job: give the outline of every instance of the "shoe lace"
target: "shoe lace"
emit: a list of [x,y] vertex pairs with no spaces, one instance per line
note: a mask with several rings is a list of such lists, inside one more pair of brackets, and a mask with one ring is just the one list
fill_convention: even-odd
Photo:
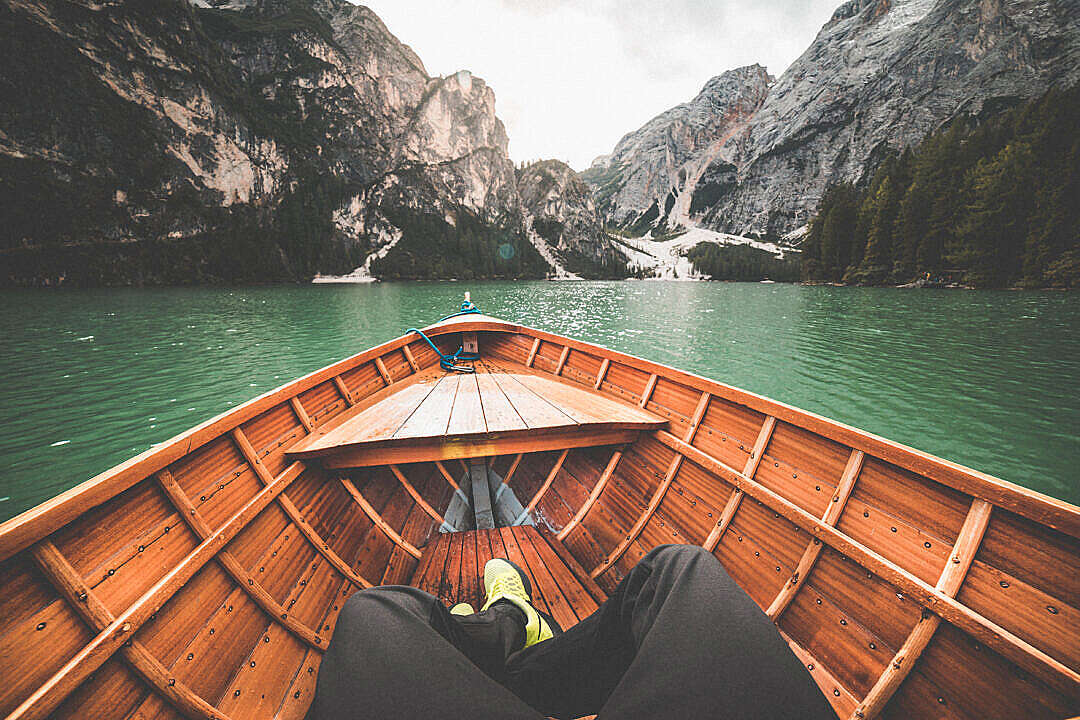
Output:
[[496,597],[502,595],[510,595],[522,598],[527,601],[529,600],[528,596],[525,591],[524,586],[519,577],[508,574],[497,577],[493,580],[490,592],[490,597]]

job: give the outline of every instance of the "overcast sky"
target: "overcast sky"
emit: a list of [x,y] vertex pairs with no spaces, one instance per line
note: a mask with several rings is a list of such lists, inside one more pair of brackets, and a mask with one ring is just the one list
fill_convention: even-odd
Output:
[[431,75],[447,75],[466,68],[485,80],[495,90],[497,114],[507,126],[511,157],[516,161],[553,158],[564,160],[579,171],[587,167],[595,156],[610,152],[619,139],[665,109],[694,97],[708,79],[728,69],[760,62],[776,77],[802,53],[842,0],[369,0],[362,2],[376,12],[396,36],[415,50]]

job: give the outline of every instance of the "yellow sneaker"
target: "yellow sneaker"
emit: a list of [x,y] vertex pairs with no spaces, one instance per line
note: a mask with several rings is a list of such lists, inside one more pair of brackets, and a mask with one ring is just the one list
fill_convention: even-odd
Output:
[[469,603],[462,602],[455,605],[450,609],[450,613],[455,615],[464,616],[472,615],[476,612]]
[[554,637],[553,633],[548,623],[531,604],[531,590],[528,577],[517,565],[500,558],[494,558],[487,562],[484,569],[484,581],[486,600],[480,611],[485,610],[499,600],[505,600],[512,603],[524,612],[526,619],[526,636],[524,648]]

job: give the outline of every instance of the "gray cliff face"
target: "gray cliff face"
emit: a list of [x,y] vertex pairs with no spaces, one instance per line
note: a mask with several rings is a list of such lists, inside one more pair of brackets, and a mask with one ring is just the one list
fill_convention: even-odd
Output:
[[614,224],[643,231],[677,224],[679,218],[689,213],[695,187],[708,166],[730,162],[730,140],[745,131],[747,122],[765,99],[771,79],[763,66],[753,65],[726,72],[710,80],[694,99],[660,114],[641,128],[623,137],[610,155],[601,156],[581,175],[595,190],[606,220]]
[[[711,229],[745,235],[780,237],[806,223],[828,184],[865,179],[890,151],[901,151],[960,114],[988,113],[1040,95],[1052,87],[1068,87],[1080,81],[1080,4],[1055,0],[852,0],[840,7],[802,56],[785,71],[743,127],[722,141],[722,147],[700,172],[689,214],[694,222]],[[651,203],[656,193],[642,184],[605,211],[610,219],[625,223],[629,213]],[[601,198],[605,187],[592,168],[585,175]],[[622,174],[631,176],[641,167],[646,173],[657,164],[651,160],[628,167]],[[627,138],[643,134],[651,123]]]
[[[123,284],[304,279],[316,273],[345,273],[357,267],[394,277],[544,277],[551,269],[528,240],[504,125],[496,117],[494,91],[465,70],[447,77],[430,77],[417,55],[394,37],[372,11],[341,0],[168,0],[149,7],[139,3],[0,0],[0,206],[6,210],[0,229],[0,284]],[[472,243],[481,257],[496,258],[482,267],[467,265],[459,242]],[[497,249],[507,243],[516,249],[504,263]]]
[[783,74],[752,121],[738,158],[738,188],[724,196],[703,220],[710,226],[732,232],[782,235],[806,222],[828,184],[843,181],[859,181],[890,151],[901,151],[960,113],[976,115],[1040,95],[1053,86],[1066,87],[1080,81],[1080,4],[1048,0],[856,0],[840,7],[805,53]]
[[626,277],[626,257],[606,237],[602,217],[593,199],[590,189],[567,164],[556,160],[546,160],[533,163],[517,171],[517,184],[524,212],[531,230],[539,237],[539,243],[550,251],[565,270],[575,275],[594,277]]

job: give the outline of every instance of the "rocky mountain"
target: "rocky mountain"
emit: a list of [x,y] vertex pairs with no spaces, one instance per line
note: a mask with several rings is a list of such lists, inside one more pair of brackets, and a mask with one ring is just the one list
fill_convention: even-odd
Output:
[[675,227],[693,212],[700,212],[701,196],[694,202],[694,190],[706,171],[711,172],[707,182],[721,177],[717,168],[728,167],[733,171],[733,154],[737,147],[731,140],[745,132],[747,125],[765,99],[772,80],[763,66],[755,65],[728,71],[711,79],[694,99],[658,115],[639,129],[624,136],[610,154],[600,157],[580,176],[593,187],[606,221],[640,235],[652,228]]
[[[496,115],[494,91],[466,70],[447,77],[431,77],[416,54],[394,37],[371,10],[340,0],[166,0],[150,4],[103,0],[0,0],[0,284],[115,284],[301,280],[320,273],[394,277],[543,277],[556,271],[530,241],[504,127]],[[592,241],[576,240],[581,251],[603,259],[610,251],[598,236]]]
[[556,160],[548,160],[533,163],[520,169],[517,174],[517,185],[533,242],[553,266],[564,268],[568,277],[623,278],[627,273],[625,250],[621,251],[605,235],[602,219],[589,188],[567,164]]
[[[852,0],[839,7],[808,49],[770,86],[761,103],[733,129],[722,123],[711,135],[680,140],[681,116],[692,103],[671,110],[620,141],[619,147],[632,147],[638,137],[671,135],[664,153],[683,158],[671,197],[689,199],[689,221],[702,227],[744,235],[780,238],[806,223],[828,185],[843,181],[864,182],[888,154],[903,150],[959,115],[990,115],[1054,88],[1070,87],[1080,81],[1080,3],[1057,0]],[[583,175],[597,192],[606,220],[628,227],[646,218],[641,208],[663,220],[657,187],[672,176],[670,170],[657,171],[656,152],[617,166],[612,159],[601,159]],[[760,91],[760,78],[753,76],[745,91],[750,98]]]

